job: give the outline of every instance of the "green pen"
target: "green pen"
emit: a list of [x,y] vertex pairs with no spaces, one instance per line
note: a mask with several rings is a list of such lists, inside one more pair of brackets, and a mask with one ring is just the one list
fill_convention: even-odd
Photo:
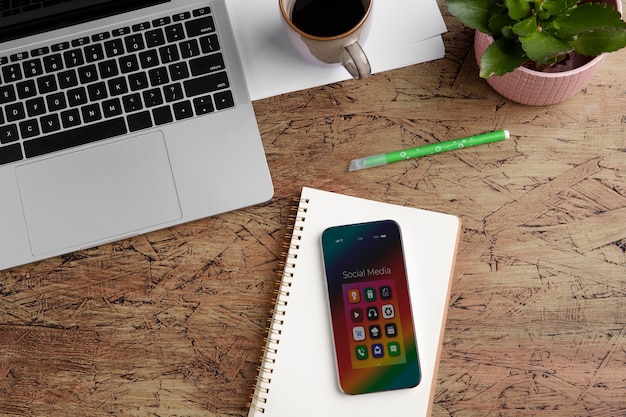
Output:
[[413,148],[392,152],[379,154],[352,160],[349,166],[349,171],[353,171],[380,166],[395,162],[434,154],[454,150],[475,146],[508,139],[510,136],[509,130],[499,130],[465,138],[438,143],[425,145],[417,148]]

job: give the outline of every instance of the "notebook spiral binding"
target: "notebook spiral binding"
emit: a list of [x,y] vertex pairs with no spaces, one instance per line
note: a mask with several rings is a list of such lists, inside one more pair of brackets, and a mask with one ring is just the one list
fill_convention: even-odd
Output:
[[274,292],[276,297],[274,306],[269,312],[267,327],[267,335],[265,339],[265,345],[258,369],[259,373],[256,380],[254,393],[250,397],[249,407],[261,413],[265,413],[265,406],[270,387],[273,370],[279,348],[280,339],[289,296],[289,290],[292,284],[293,272],[296,264],[301,236],[306,218],[308,199],[296,198],[289,217],[289,224],[281,254],[281,260],[277,269],[278,283]]

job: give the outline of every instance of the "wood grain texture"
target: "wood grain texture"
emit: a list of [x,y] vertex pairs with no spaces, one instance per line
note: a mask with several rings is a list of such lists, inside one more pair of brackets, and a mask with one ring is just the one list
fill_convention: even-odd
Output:
[[[364,81],[348,81],[254,102],[276,191],[273,199],[266,204],[0,272],[0,416],[245,416],[257,369],[284,236],[289,222],[289,207],[303,185],[399,204],[452,213],[462,218],[464,228],[453,285],[432,416],[626,416],[626,88],[626,50],[608,56],[602,69],[585,91],[564,103],[549,107],[524,107],[501,98],[479,77],[470,51],[472,33],[455,22],[440,2],[448,28],[445,59],[378,74]],[[511,140],[348,174],[346,170],[351,158],[503,128],[511,130]]]

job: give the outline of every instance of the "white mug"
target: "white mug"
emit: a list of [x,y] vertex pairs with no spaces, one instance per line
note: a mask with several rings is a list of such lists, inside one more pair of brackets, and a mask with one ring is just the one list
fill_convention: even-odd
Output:
[[[279,0],[279,4],[287,34],[292,44],[303,57],[310,62],[332,64],[342,64],[354,78],[359,79],[365,78],[371,75],[371,67],[367,57],[359,42],[364,42],[368,34],[372,19],[373,0],[354,0],[356,4],[354,11],[351,10],[353,22],[343,22],[349,25],[342,28],[337,26],[338,32],[320,33],[309,33],[315,31],[308,28],[302,29],[294,23],[294,9],[297,3],[319,3],[321,9],[327,8],[329,10],[323,12],[324,17],[316,20],[312,17],[310,22],[315,26],[322,26],[332,20],[327,17],[332,15],[333,9],[337,4],[341,4],[340,0],[327,1],[321,0]],[[339,17],[338,12],[334,16]]]

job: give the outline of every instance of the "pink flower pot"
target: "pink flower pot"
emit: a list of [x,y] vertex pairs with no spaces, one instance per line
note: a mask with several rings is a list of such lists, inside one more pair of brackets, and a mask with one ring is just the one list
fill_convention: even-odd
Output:
[[[559,103],[568,99],[578,93],[587,85],[597,72],[605,57],[604,54],[596,57],[584,65],[569,71],[553,73],[540,72],[523,67],[519,67],[513,71],[502,76],[492,76],[486,79],[490,86],[504,97],[521,104],[542,106]],[[487,47],[493,42],[493,37],[476,30],[474,41],[474,49],[476,58],[479,63],[482,56]],[[614,6],[621,14],[622,10],[621,0],[607,0],[606,3]]]

